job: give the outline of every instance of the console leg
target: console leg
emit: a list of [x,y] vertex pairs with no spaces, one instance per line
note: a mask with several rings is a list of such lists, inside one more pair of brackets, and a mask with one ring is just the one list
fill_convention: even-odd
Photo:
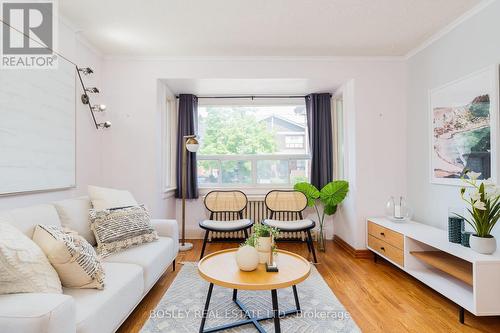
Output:
[[378,259],[378,257],[376,253],[373,253],[374,257],[373,256],[374,263],[377,263]]
[[464,309],[465,308],[461,307],[459,309],[459,322],[462,324],[464,324]]
[[176,267],[176,262],[174,258],[172,266],[173,267],[173,271],[175,271]]

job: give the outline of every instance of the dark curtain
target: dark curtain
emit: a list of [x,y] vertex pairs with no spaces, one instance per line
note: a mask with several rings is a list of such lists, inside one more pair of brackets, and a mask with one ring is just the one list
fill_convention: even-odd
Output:
[[[182,172],[186,172],[186,168],[183,168],[182,162],[184,145],[184,136],[197,134],[197,117],[198,99],[195,95],[187,94],[181,94],[179,97],[178,124],[177,145],[176,181],[177,183],[176,198],[182,198]],[[192,153],[188,151],[186,160],[187,162],[187,181],[186,198],[191,199],[198,198],[197,168],[196,157],[196,153]]]
[[320,189],[328,183],[332,181],[333,175],[333,153],[332,144],[333,146],[332,134],[331,95],[329,93],[309,94],[305,97],[306,104],[307,120],[311,158],[311,168],[310,183]]

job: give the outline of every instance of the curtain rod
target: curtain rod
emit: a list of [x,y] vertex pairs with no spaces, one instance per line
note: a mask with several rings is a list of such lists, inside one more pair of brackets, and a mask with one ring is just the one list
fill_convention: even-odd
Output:
[[[199,96],[196,98],[201,99],[253,99],[277,99],[284,98],[288,99],[295,98],[304,98],[308,96],[304,95],[293,95],[289,96],[279,95],[243,95],[241,96]],[[178,99],[179,97],[178,95],[174,96]],[[332,94],[330,94],[331,98]]]

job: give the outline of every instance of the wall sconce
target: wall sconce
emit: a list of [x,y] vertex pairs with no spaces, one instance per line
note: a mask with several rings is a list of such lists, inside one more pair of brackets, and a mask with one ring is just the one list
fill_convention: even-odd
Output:
[[89,75],[95,72],[89,67],[84,67],[86,68],[77,68],[78,72],[82,72],[85,75]]
[[93,112],[104,112],[106,109],[106,105],[102,104],[98,105],[93,105],[91,108]]
[[101,123],[97,123],[94,113],[97,112],[102,112],[106,110],[106,105],[102,104],[95,105],[91,105],[90,98],[88,93],[93,94],[99,93],[99,89],[95,87],[86,87],[82,79],[81,72],[85,75],[89,75],[95,72],[89,67],[80,68],[77,66],[75,66],[77,71],[78,76],[84,92],[81,97],[82,103],[88,105],[95,125],[96,129],[105,128],[111,128],[111,122],[107,121]]
[[99,89],[95,87],[90,87],[92,88],[85,88],[85,92],[92,93],[99,93]]
[[112,125],[110,121],[107,121],[103,123],[99,123],[98,126],[100,128],[110,128]]

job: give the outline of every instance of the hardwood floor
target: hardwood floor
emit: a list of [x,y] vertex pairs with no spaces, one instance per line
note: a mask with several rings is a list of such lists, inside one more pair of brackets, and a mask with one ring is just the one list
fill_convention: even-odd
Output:
[[[382,259],[375,263],[370,259],[355,259],[339,246],[329,240],[326,253],[317,252],[319,263],[316,267],[337,297],[351,315],[363,332],[500,332],[500,317],[476,317],[466,312],[464,326],[458,322],[458,309],[456,305],[420,282]],[[201,240],[194,240],[194,250],[178,254],[175,273],[170,269],[166,272],[120,328],[117,332],[124,333],[139,332],[143,324],[147,321],[150,311],[154,309],[182,266],[181,262],[198,260],[202,244]],[[298,253],[306,257],[308,253],[306,244],[290,243],[279,243],[280,248]],[[232,247],[237,247],[237,243],[215,243],[207,245],[207,253]]]

